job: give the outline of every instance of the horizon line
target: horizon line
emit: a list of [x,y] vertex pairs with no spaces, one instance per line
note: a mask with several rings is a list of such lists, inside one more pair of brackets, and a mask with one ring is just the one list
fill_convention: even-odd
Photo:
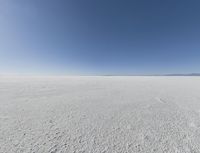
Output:
[[47,76],[52,77],[50,76],[55,77],[71,77],[75,76],[73,77],[80,76],[109,76],[107,77],[112,76],[200,76],[200,73],[174,73],[158,74],[101,74],[103,75],[99,74],[100,75],[96,74],[27,74],[29,73],[25,74],[16,74],[18,73],[14,74],[15,73],[11,74],[10,73],[6,74],[0,74],[0,77],[4,76],[4,77],[8,76],[7,77],[17,76],[21,77],[20,76],[24,77],[22,76],[28,76],[26,77],[30,76],[30,77],[32,76],[39,77],[39,76],[43,77]]

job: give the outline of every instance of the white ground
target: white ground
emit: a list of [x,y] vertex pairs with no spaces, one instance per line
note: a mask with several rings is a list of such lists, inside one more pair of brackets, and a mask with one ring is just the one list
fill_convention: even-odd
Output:
[[22,152],[29,153],[57,153],[120,153],[132,153],[136,152],[149,153],[200,153],[200,77],[56,77],[0,77],[0,153],[17,153]]

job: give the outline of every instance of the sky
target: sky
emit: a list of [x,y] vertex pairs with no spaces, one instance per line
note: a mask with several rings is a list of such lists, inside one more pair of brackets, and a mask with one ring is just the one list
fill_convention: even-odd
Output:
[[28,74],[51,75],[137,75],[200,72],[200,0],[16,0],[0,0],[0,74]]

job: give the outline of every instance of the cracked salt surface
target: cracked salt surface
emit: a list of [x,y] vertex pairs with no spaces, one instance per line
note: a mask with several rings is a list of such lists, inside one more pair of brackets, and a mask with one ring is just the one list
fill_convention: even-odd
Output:
[[196,153],[200,152],[200,106],[199,100],[200,82],[200,77],[0,77],[0,152],[3,153],[89,153],[145,153],[173,153]]

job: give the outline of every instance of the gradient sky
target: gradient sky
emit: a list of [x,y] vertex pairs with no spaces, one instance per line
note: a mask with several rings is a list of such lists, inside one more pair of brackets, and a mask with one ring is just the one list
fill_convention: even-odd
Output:
[[176,73],[183,73],[200,72],[200,0],[0,0],[0,74],[46,74],[64,75],[66,74],[97,75],[118,74],[116,75],[137,74],[153,74]]

